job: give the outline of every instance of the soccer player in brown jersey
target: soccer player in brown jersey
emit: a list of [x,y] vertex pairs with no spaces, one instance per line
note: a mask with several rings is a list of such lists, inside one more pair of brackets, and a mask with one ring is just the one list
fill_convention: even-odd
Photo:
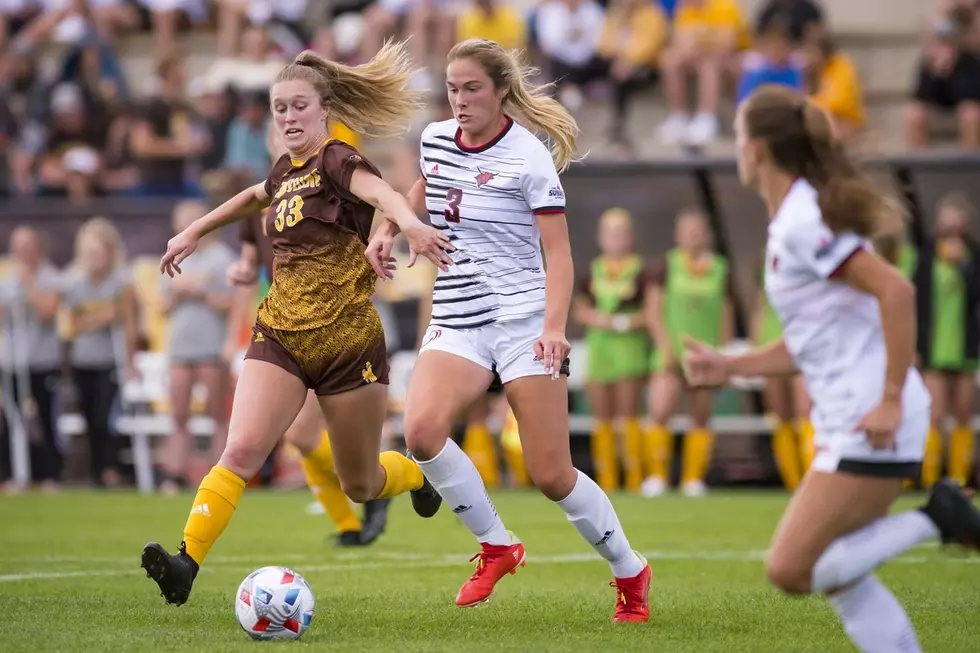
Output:
[[[332,451],[315,392],[309,391],[304,406],[282,438],[282,442],[293,445],[302,457],[302,468],[308,485],[319,503],[337,528],[336,544],[340,546],[364,546],[373,543],[385,530],[390,499],[374,499],[364,503],[364,521],[358,517],[342,487],[335,468]],[[257,212],[242,220],[240,236],[242,246],[240,258],[228,268],[228,280],[237,287],[235,301],[231,313],[228,340],[225,346],[225,358],[230,361],[238,350],[239,336],[244,327],[253,325],[255,315],[253,311],[258,295],[258,270],[264,269],[268,279],[273,279],[274,254],[272,241],[264,227],[265,213]],[[274,124],[270,123],[267,135],[267,146],[273,161],[287,152]],[[270,459],[276,456],[275,448],[270,455]],[[353,144],[348,138],[338,139]]]
[[160,269],[173,277],[203,235],[268,207],[264,228],[274,244],[275,272],[269,294],[263,301],[236,388],[226,449],[199,487],[186,524],[178,554],[172,555],[157,543],[146,544],[140,564],[157,584],[169,604],[184,604],[207,552],[226,527],[246,485],[301,410],[309,390],[314,389],[328,427],[336,470],[346,494],[357,503],[411,491],[413,505],[419,516],[432,517],[442,501],[414,461],[394,451],[379,452],[387,401],[388,365],[381,322],[371,302],[377,277],[364,254],[375,210],[405,233],[412,251],[410,266],[419,254],[447,270],[453,248],[447,236],[420,221],[405,199],[381,179],[377,169],[348,144],[327,139],[327,118],[333,117],[356,131],[404,132],[421,98],[406,88],[413,71],[403,43],[389,43],[370,61],[355,68],[326,60],[308,51],[283,68],[271,90],[272,114],[286,149],[265,182],[244,190],[170,240]]

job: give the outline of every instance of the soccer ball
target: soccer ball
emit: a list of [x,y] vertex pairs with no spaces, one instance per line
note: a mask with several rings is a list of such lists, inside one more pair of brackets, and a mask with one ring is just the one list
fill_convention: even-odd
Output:
[[297,639],[308,629],[314,614],[314,596],[308,583],[298,573],[283,567],[269,566],[258,569],[247,576],[239,587],[235,599],[236,617],[243,630],[254,639]]

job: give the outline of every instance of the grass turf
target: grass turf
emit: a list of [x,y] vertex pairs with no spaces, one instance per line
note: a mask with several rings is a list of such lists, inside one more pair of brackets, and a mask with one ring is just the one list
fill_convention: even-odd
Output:
[[[489,605],[465,611],[452,604],[458,587],[473,571],[466,558],[476,550],[472,538],[447,509],[428,522],[415,517],[406,498],[395,501],[387,534],[371,549],[338,549],[324,542],[330,528],[325,517],[305,514],[308,494],[249,491],[197,580],[189,603],[179,608],[165,605],[155,586],[139,568],[139,550],[148,539],[175,546],[190,503],[190,495],[168,498],[122,493],[29,494],[0,499],[0,648],[4,651],[238,651],[269,646],[319,650],[425,652],[577,651],[742,652],[852,651],[829,607],[819,598],[786,599],[766,585],[762,563],[765,548],[787,498],[781,493],[715,493],[702,500],[667,498],[651,501],[619,495],[613,499],[633,546],[648,555],[654,570],[651,623],[614,625],[610,622],[615,596],[607,565],[593,556],[556,507],[534,493],[505,492],[493,495],[499,512],[526,544],[529,563],[516,576],[503,579]],[[882,568],[880,575],[907,607],[926,651],[973,653],[980,647],[979,559],[925,545]],[[299,642],[251,642],[235,623],[233,597],[244,575],[268,563],[286,565],[305,575],[318,601],[312,627]]]

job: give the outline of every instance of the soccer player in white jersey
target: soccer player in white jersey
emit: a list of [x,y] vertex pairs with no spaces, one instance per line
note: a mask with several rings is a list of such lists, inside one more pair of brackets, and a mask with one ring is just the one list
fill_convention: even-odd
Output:
[[[524,563],[524,546],[504,527],[472,462],[448,436],[454,416],[486,392],[496,370],[517,418],[527,469],[535,486],[565,512],[569,521],[598,553],[610,563],[617,588],[615,621],[648,621],[650,569],[646,561],[632,550],[609,500],[596,483],[571,465],[566,381],[569,346],[564,333],[573,288],[573,269],[564,207],[565,198],[556,167],[563,170],[572,159],[578,129],[572,117],[542,89],[530,86],[517,56],[489,40],[473,39],[455,45],[448,58],[447,87],[455,118],[429,125],[421,135],[421,177],[408,196],[417,212],[428,212],[434,226],[448,233],[456,251],[452,255],[454,264],[435,281],[432,315],[411,380],[405,414],[405,441],[426,476],[481,544],[476,571],[459,592],[455,602],[462,607],[476,606],[490,598],[497,581]],[[382,228],[369,246],[368,254],[380,275],[389,275],[392,230]],[[533,133],[510,117],[515,113],[526,126],[547,134],[554,144],[552,153]],[[549,266],[544,270],[541,243]]]
[[947,480],[935,486],[925,507],[888,516],[889,508],[902,491],[904,479],[917,476],[929,423],[930,397],[913,363],[915,352],[914,290],[898,271],[874,252],[870,238],[896,231],[902,213],[854,167],[834,138],[827,115],[791,89],[770,86],[762,87],[741,104],[735,123],[739,173],[742,183],[757,190],[770,211],[764,288],[784,327],[783,339],[740,356],[723,356],[701,343],[691,342],[684,361],[690,382],[702,385],[724,384],[731,376],[788,375],[800,370],[812,397],[817,452],[809,473],[797,490],[778,527],[766,562],[770,582],[790,594],[824,593],[856,646],[864,652],[911,653],[921,651],[913,628],[902,606],[872,573],[879,565],[920,543],[937,539],[980,549],[980,515],[964,492]]

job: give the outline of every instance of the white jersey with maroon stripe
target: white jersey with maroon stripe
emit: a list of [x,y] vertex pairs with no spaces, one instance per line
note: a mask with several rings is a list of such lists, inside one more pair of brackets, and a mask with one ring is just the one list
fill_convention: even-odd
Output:
[[426,206],[433,226],[448,232],[457,250],[453,255],[454,265],[438,275],[433,292],[432,325],[458,330],[473,329],[496,323],[538,315],[544,313],[545,281],[536,216],[565,212],[565,195],[551,156],[545,145],[527,129],[510,120],[498,136],[481,147],[469,148],[461,143],[459,126],[455,119],[429,124],[421,135],[420,166],[426,185]]
[[873,452],[864,447],[862,433],[857,432],[857,425],[882,399],[885,379],[886,351],[879,304],[876,298],[834,278],[848,260],[861,249],[873,249],[868,240],[850,232],[833,233],[823,220],[815,189],[804,180],[799,180],[791,188],[768,228],[765,286],[766,293],[783,326],[784,342],[802,374],[814,403],[812,415],[819,446],[822,433],[827,447],[840,449],[841,438],[852,440],[844,449],[844,457],[880,461],[921,460],[921,445],[925,432],[918,426],[919,418],[928,415],[931,399],[918,372],[910,367],[903,390],[903,415],[918,425],[900,431],[897,451]]

